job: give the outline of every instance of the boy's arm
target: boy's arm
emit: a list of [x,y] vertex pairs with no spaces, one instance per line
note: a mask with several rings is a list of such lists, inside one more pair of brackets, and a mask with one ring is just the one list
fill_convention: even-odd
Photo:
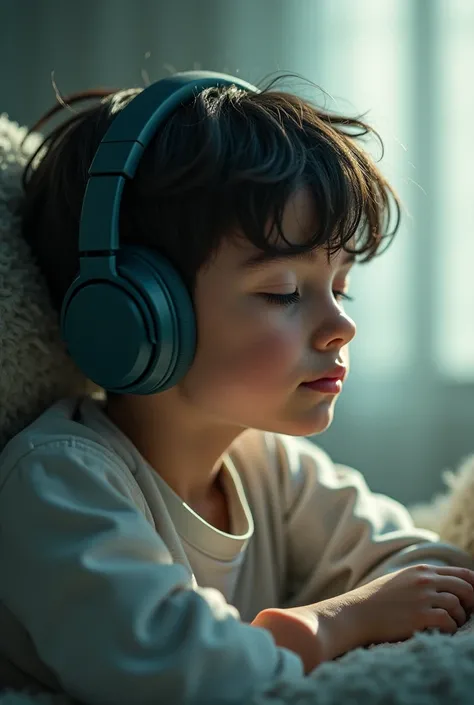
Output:
[[0,481],[0,599],[28,631],[41,660],[50,668],[69,695],[91,705],[107,702],[117,705],[155,705],[160,701],[188,705],[246,701],[280,677],[302,674],[301,660],[289,651],[277,648],[269,632],[244,624],[217,591],[192,590],[191,576],[183,566],[174,564],[162,540],[133,502],[131,486],[111,458],[96,445],[73,439],[46,444],[27,453]]
[[327,454],[308,440],[274,435],[271,442],[275,444],[271,452],[276,454],[285,511],[285,527],[287,543],[289,601],[285,606],[311,603],[343,593],[385,574],[413,564],[426,563],[474,568],[474,561],[469,555],[451,545],[439,543],[437,534],[416,528],[407,510],[395,500],[371,492],[361,474],[353,469],[334,464]]

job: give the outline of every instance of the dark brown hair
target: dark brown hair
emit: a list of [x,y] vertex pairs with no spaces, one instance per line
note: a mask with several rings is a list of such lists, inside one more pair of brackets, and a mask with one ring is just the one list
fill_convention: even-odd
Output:
[[[253,244],[270,255],[279,248],[290,254],[324,246],[332,253],[355,242],[359,261],[368,261],[379,251],[382,240],[390,241],[399,226],[400,206],[397,197],[372,160],[359,144],[359,139],[377,134],[362,120],[328,113],[295,95],[275,90],[273,83],[256,95],[231,87],[206,89],[177,111],[158,131],[143,155],[135,178],[125,186],[120,217],[121,243],[144,245],[158,250],[174,263],[192,291],[197,271],[209,260],[225,236],[238,227]],[[60,109],[93,98],[96,103],[76,113],[51,131],[24,171],[23,232],[48,282],[53,302],[59,309],[67,289],[78,270],[78,226],[89,166],[101,139],[114,118],[142,88],[118,91],[94,90],[66,97],[31,128],[38,131]],[[309,187],[318,212],[318,227],[305,244],[295,246],[287,241],[281,227],[282,213],[288,198],[301,186]],[[269,237],[269,219],[280,238]]]

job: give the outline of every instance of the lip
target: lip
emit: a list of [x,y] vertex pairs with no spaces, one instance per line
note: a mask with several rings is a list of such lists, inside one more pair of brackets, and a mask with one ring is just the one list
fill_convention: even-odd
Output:
[[328,371],[321,376],[310,381],[302,383],[301,386],[314,391],[327,394],[339,394],[342,389],[343,382],[345,378],[347,371],[346,367],[342,366],[336,366],[336,367]]

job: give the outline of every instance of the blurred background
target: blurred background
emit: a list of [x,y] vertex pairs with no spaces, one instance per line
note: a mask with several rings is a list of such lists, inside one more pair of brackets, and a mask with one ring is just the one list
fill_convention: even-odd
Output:
[[[142,85],[175,71],[198,68],[229,72],[256,83],[279,71],[296,72],[325,91],[311,91],[299,80],[291,88],[321,102],[327,109],[365,115],[382,136],[386,151],[380,165],[403,199],[405,212],[401,232],[384,256],[354,271],[352,290],[355,300],[346,307],[358,324],[358,335],[352,346],[352,372],[339,402],[331,430],[314,439],[337,460],[358,468],[374,490],[385,492],[408,504],[428,498],[442,488],[441,473],[474,451],[474,273],[474,139],[474,2],[467,0],[192,0],[0,0],[0,110],[21,124],[30,124],[55,103],[51,72],[62,95],[93,86],[122,87]],[[375,143],[373,153],[381,156]]]

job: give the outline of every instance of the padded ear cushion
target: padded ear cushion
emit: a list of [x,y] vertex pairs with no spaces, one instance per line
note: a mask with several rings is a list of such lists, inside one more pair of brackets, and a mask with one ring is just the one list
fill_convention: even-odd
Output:
[[67,342],[70,355],[85,375],[108,391],[139,394],[151,394],[172,387],[185,375],[193,360],[196,346],[196,324],[191,298],[179,275],[165,258],[147,248],[124,246],[117,255],[117,276],[109,279],[77,280],[66,302],[62,319],[63,337]]
[[123,246],[117,255],[118,271],[121,277],[129,282],[137,289],[151,314],[151,336],[154,346],[149,365],[144,375],[133,386],[132,393],[150,394],[170,388],[179,382],[189,369],[195,356],[197,335],[195,315],[190,295],[181,277],[171,263],[167,259],[151,249],[137,246]]

